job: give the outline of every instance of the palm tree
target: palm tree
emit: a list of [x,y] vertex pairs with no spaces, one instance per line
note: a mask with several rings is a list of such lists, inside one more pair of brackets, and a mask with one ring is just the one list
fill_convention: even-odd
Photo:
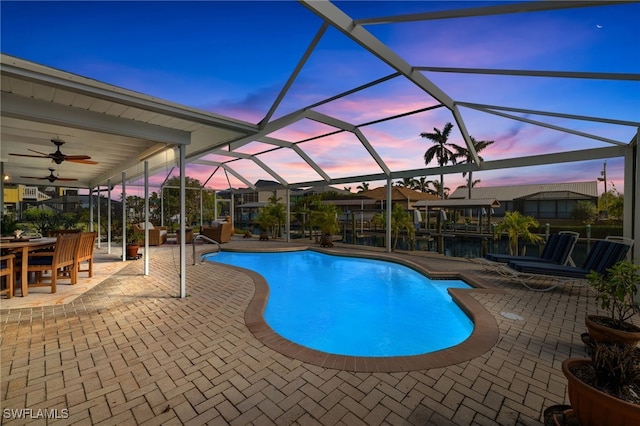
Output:
[[417,182],[414,178],[402,178],[404,179],[395,182],[395,185],[413,189],[415,186]]
[[336,206],[332,204],[323,204],[319,202],[315,205],[315,210],[312,210],[310,214],[310,222],[312,226],[319,228],[321,232],[322,244],[332,246],[332,235],[339,231],[339,224],[337,219],[338,211]]
[[[463,147],[453,144],[452,145],[456,151],[455,157],[464,159],[464,163],[473,163],[473,158],[470,151],[465,147]],[[476,141],[474,137],[470,135],[470,140],[477,154],[495,142],[493,140],[487,141]],[[468,182],[467,186],[468,190],[468,199],[471,199],[471,189],[474,185],[472,178],[472,171],[468,171]],[[482,157],[478,155],[479,161],[485,161]],[[466,177],[467,172],[463,172],[463,177]]]
[[393,236],[393,245],[392,250],[395,251],[397,244],[400,232],[404,230],[407,230],[410,239],[413,239],[414,234],[415,230],[411,215],[405,211],[403,207],[399,204],[396,204],[392,212],[391,217],[391,229]]
[[427,193],[430,191],[429,186],[432,182],[425,177],[424,176],[417,179],[415,181],[415,185],[413,189],[418,190],[423,193]]
[[[456,154],[446,146],[455,146],[454,144],[450,144],[447,142],[453,126],[451,122],[445,124],[444,128],[441,130],[435,128],[433,133],[424,132],[419,135],[433,142],[435,145],[430,148],[425,152],[424,157],[425,165],[429,164],[435,157],[440,167],[442,167],[450,162],[456,165]],[[440,195],[441,199],[444,199],[443,185],[442,184]],[[444,175],[441,171],[440,178],[440,182],[444,182]]]
[[430,181],[430,182],[433,187],[433,189],[428,190],[427,193],[428,193],[441,196],[444,200],[444,198],[448,198],[448,193],[450,189],[449,187],[443,187],[440,182],[441,181],[435,180],[434,181]]
[[358,193],[363,192],[369,190],[369,183],[367,182],[362,182],[362,184],[358,185],[356,189],[358,190]]
[[[474,188],[482,181],[479,179],[472,181],[471,183],[471,187]],[[456,188],[459,189],[464,188],[468,188],[468,184],[464,184],[466,185],[460,185]]]
[[538,242],[543,239],[529,230],[530,227],[538,227],[539,223],[532,217],[523,215],[516,211],[513,212],[507,211],[502,222],[497,226],[496,231],[501,232],[506,231],[509,238],[509,255],[518,255],[518,240],[521,238],[526,241],[534,242]]

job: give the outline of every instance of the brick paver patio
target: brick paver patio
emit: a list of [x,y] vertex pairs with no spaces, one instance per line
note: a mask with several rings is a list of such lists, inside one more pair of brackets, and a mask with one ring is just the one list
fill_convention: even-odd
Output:
[[[133,261],[67,305],[10,309],[8,301],[1,301],[1,388],[2,424],[201,425],[510,425],[540,425],[543,420],[543,410],[552,405],[566,403],[566,381],[559,368],[566,357],[586,355],[579,335],[584,331],[584,315],[597,312],[586,287],[567,286],[545,293],[528,291],[518,284],[484,271],[471,261],[415,252],[398,254],[435,271],[467,271],[495,284],[501,291],[472,292],[473,297],[492,315],[499,329],[499,340],[490,350],[471,360],[445,367],[394,373],[350,372],[308,364],[275,351],[261,343],[245,326],[245,312],[255,291],[251,276],[234,269],[208,264],[187,265],[187,298],[179,299],[178,247],[167,243],[150,251],[150,276],[142,276],[142,260]],[[254,244],[263,247],[283,243],[232,241],[226,247]],[[96,256],[118,259],[101,249]],[[46,415],[59,417],[48,421],[32,418]]]

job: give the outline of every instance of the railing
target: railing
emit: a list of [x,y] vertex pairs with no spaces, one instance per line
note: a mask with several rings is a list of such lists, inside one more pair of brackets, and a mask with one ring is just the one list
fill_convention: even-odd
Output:
[[51,197],[39,191],[37,187],[33,187],[21,186],[22,194],[21,200],[27,199],[32,200],[43,201],[51,199]]
[[220,243],[204,235],[200,234],[199,234],[192,239],[193,255],[193,265],[196,265],[196,244],[195,244],[198,239],[200,239],[208,241],[216,245],[218,250],[214,254],[220,253],[222,249]]

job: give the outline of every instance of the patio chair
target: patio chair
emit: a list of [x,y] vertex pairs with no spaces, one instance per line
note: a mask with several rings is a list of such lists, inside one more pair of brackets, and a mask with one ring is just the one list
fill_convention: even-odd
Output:
[[163,244],[167,239],[167,227],[163,226],[156,226],[149,222],[141,222],[141,223],[133,225],[136,230],[144,234],[146,227],[149,231],[149,239],[148,244],[151,246],[158,246]]
[[511,261],[525,261],[551,263],[562,265],[570,265],[575,266],[571,255],[579,237],[579,233],[570,231],[562,231],[557,234],[551,234],[540,256],[516,256],[503,254],[489,253],[484,257],[489,261],[501,263],[507,263]]
[[214,222],[212,226],[203,225],[200,230],[200,234],[212,239],[219,243],[225,243],[230,241],[233,233],[233,227],[232,223],[228,222]]
[[[51,286],[51,293],[56,293],[56,285],[59,278],[66,279],[70,279],[72,285],[77,283],[77,272],[76,256],[80,239],[80,233],[71,233],[58,235],[53,253],[49,252],[35,252],[30,254],[27,265],[21,265],[26,268],[29,273],[35,272],[35,282],[28,287],[36,287]],[[43,276],[43,272],[47,272],[51,272],[50,277]],[[47,279],[49,283],[44,282]]]
[[14,287],[15,282],[14,267],[14,254],[8,254],[0,256],[0,277],[5,277],[6,283],[5,289],[0,290],[0,294],[6,294],[9,299],[13,297]]
[[[584,280],[591,271],[595,271],[599,273],[605,273],[607,269],[625,258],[630,249],[633,244],[633,240],[622,241],[613,239],[597,240],[589,252],[582,266],[580,267],[537,262],[517,261],[512,261],[508,263],[508,270],[512,272],[512,277],[516,279],[532,290],[543,291],[547,291],[557,287],[560,283],[570,281],[579,281]],[[556,282],[556,284],[543,289],[532,288],[524,282],[528,279],[537,278],[545,277]]]
[[[93,277],[93,262],[95,243],[97,232],[85,232],[80,235],[80,240],[78,246],[76,257],[77,271],[78,273],[83,272],[88,272],[88,277]],[[82,263],[87,262],[88,264],[86,269],[82,269]]]

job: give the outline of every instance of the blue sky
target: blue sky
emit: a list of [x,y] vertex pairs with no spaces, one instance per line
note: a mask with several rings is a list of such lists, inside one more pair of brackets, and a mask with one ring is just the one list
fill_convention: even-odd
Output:
[[[255,123],[262,119],[321,25],[321,20],[305,7],[293,1],[227,2],[21,2],[1,1],[1,52],[160,98]],[[623,73],[640,74],[640,34],[636,28],[640,5],[636,4],[427,21],[365,27],[413,66],[486,68]],[[425,71],[424,75],[459,102],[491,104],[640,122],[640,84],[636,81],[624,81],[438,73]],[[275,117],[392,73],[390,68],[331,27],[325,34],[276,113]],[[480,154],[485,160],[606,146],[601,142],[463,108],[461,112],[470,134],[478,140],[495,140],[494,144]],[[423,153],[432,145],[418,135],[442,126],[453,118],[445,108],[438,109],[361,129],[392,170],[424,168]],[[409,83],[396,79],[321,107],[321,112],[358,124],[436,104],[432,98]],[[335,178],[380,172],[352,135],[344,134],[303,144],[305,150]],[[559,165],[473,173],[483,186],[513,184],[595,180],[599,175],[603,160]],[[504,4],[500,2],[404,2],[356,1],[334,3],[354,18],[362,18]],[[636,128],[548,117],[541,121],[626,142],[634,136]],[[317,178],[299,159],[281,153],[264,155],[277,172],[290,174],[294,182]],[[293,141],[330,130],[325,126],[306,121],[274,136]],[[621,158],[607,160],[608,177],[620,192],[624,190]],[[238,163],[250,181],[271,178],[262,171]],[[212,170],[201,167],[189,167],[189,175],[206,181]],[[445,184],[453,190],[464,182],[461,175],[445,176]],[[226,177],[215,175],[209,184],[218,189],[227,187]],[[449,141],[463,145],[459,131],[455,128]],[[245,153],[264,148],[257,143],[243,148]],[[541,116],[527,115],[528,119],[541,120]],[[232,186],[244,186],[233,179]]]

